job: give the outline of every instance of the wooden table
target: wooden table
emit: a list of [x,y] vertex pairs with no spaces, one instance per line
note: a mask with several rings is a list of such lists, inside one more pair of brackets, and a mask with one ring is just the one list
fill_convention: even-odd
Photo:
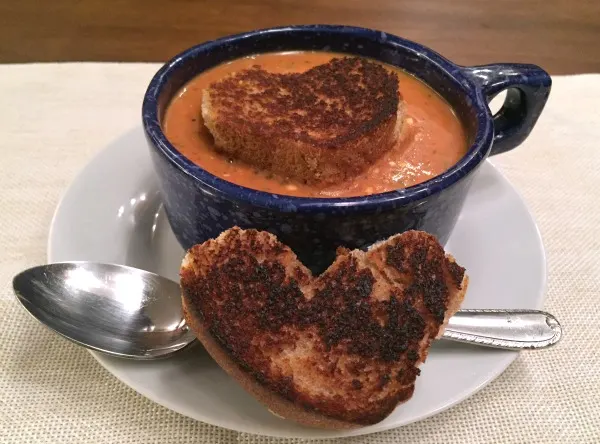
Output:
[[481,64],[500,61],[527,62],[539,64],[554,74],[600,72],[600,0],[303,0],[231,0],[227,1],[157,0],[53,0],[40,2],[32,0],[0,0],[0,62],[66,61],[164,61],[182,49],[205,40],[247,30],[284,24],[333,23],[357,25],[379,29],[423,43],[460,64]]

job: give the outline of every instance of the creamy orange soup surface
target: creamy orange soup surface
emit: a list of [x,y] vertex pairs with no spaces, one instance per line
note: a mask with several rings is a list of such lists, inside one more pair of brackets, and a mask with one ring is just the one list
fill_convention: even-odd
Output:
[[429,87],[411,75],[395,67],[384,65],[399,76],[399,91],[405,104],[405,120],[400,138],[392,149],[360,175],[347,181],[323,187],[301,183],[271,174],[221,154],[216,150],[212,136],[203,123],[201,112],[203,89],[231,73],[257,65],[270,72],[277,73],[301,72],[343,55],[334,53],[301,51],[303,52],[266,53],[235,60],[218,66],[200,74],[185,85],[172,100],[167,109],[163,123],[163,129],[167,138],[183,155],[209,172],[226,180],[246,187],[278,194],[321,198],[362,196],[405,188],[425,181],[442,173],[457,163],[467,150],[466,134],[461,123],[448,103]]

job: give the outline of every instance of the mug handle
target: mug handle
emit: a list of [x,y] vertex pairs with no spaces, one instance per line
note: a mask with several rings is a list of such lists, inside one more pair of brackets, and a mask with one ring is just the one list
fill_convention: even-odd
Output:
[[463,68],[463,73],[480,88],[489,102],[503,90],[507,90],[507,95],[501,109],[493,118],[495,134],[490,156],[511,150],[523,142],[528,136],[546,104],[551,88],[551,79],[548,73],[538,66],[527,64],[493,64]]

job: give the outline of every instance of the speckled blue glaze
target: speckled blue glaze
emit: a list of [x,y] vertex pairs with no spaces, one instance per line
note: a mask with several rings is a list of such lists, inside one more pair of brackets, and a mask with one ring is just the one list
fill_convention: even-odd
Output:
[[[164,65],[151,80],[143,101],[143,124],[161,189],[167,215],[178,241],[186,248],[214,237],[234,225],[270,231],[291,247],[313,271],[321,271],[332,261],[337,247],[362,248],[396,233],[411,229],[425,230],[437,236],[442,243],[446,242],[455,224],[477,167],[487,156],[512,149],[527,137],[544,107],[550,91],[551,79],[545,71],[535,65],[505,64],[471,67],[460,67],[426,47],[380,31],[346,26],[310,25],[265,29],[206,42],[183,52]],[[303,198],[272,194],[239,186],[214,176],[185,158],[164,136],[160,126],[165,109],[174,94],[188,81],[201,72],[224,62],[256,53],[291,50],[320,50],[346,53],[374,58],[398,66],[420,78],[437,91],[453,106],[467,129],[470,147],[466,155],[450,170],[422,184],[391,192],[361,197],[327,199]],[[502,110],[493,118],[486,103],[505,88],[508,94]]]

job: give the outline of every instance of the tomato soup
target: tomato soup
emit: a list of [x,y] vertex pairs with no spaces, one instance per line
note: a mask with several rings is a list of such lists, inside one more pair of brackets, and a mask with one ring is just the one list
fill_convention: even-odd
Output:
[[266,53],[235,60],[202,73],[186,84],[174,97],[167,109],[163,124],[163,129],[168,139],[183,155],[209,172],[226,180],[246,187],[272,193],[306,197],[340,197],[361,196],[404,188],[423,182],[442,173],[457,163],[466,152],[467,146],[465,131],[450,105],[432,89],[411,75],[395,67],[383,65],[395,72],[399,79],[399,89],[405,108],[405,119],[400,137],[394,147],[361,174],[349,180],[326,187],[301,183],[258,170],[254,167],[220,153],[216,150],[212,137],[202,120],[202,91],[212,83],[221,79],[231,73],[258,65],[269,72],[278,73],[302,72],[342,55],[328,52],[286,52],[282,53]]

